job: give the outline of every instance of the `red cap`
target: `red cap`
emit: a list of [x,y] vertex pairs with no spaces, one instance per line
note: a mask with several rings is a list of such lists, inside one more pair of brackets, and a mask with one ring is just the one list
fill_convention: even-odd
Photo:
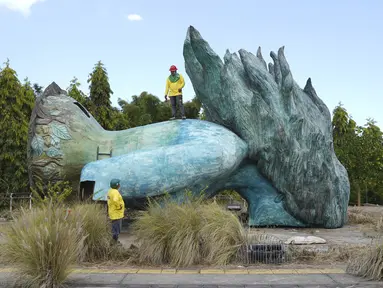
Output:
[[172,65],[169,70],[170,71],[177,71],[177,67],[174,65]]

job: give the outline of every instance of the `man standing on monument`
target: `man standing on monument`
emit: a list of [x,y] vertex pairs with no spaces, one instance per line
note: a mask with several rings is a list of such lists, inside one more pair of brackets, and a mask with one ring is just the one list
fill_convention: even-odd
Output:
[[125,204],[119,191],[120,185],[120,179],[112,179],[110,183],[111,188],[108,192],[107,196],[108,214],[112,222],[112,236],[116,243],[118,242],[118,237],[121,232],[122,222],[123,217],[124,219]]
[[176,108],[177,102],[180,109],[182,117],[182,119],[186,119],[182,99],[182,90],[185,85],[184,79],[182,75],[178,73],[177,74],[177,70],[176,66],[172,65],[169,70],[170,70],[171,74],[166,80],[165,101],[167,101],[169,95],[172,107],[172,118],[169,120],[174,120],[176,116]]

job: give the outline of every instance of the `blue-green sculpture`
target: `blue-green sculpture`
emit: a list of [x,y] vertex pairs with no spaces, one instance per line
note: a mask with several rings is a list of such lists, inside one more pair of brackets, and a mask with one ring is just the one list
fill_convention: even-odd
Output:
[[259,50],[256,56],[243,50],[239,52],[240,56],[227,52],[223,63],[194,28],[190,26],[184,45],[184,54],[186,69],[198,98],[202,101],[208,121],[196,120],[180,120],[163,122],[121,131],[105,131],[84,107],[68,96],[53,82],[38,100],[31,119],[28,151],[30,180],[37,176],[47,180],[69,179],[73,182],[93,183],[93,200],[105,200],[111,178],[121,178],[121,192],[128,207],[149,197],[154,197],[169,193],[181,199],[187,189],[198,194],[202,189],[209,198],[226,189],[236,189],[249,203],[249,225],[254,226],[293,226],[298,227],[317,226],[329,228],[341,227],[346,222],[349,193],[349,183],[347,173],[336,157],[333,149],[330,113],[325,105],[317,96],[309,80],[302,91],[294,81],[281,48],[277,54],[271,53],[274,63],[267,67]]

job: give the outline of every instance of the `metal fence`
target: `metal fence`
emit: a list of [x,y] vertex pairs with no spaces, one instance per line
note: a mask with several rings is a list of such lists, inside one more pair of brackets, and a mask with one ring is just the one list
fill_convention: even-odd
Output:
[[12,213],[14,203],[19,201],[24,202],[26,201],[30,210],[32,207],[32,194],[30,193],[23,193],[25,194],[19,193],[11,193],[9,197],[9,203],[10,213]]
[[248,231],[246,238],[246,243],[239,249],[236,261],[239,264],[245,265],[264,264],[283,264],[292,260],[292,251],[289,247],[289,245],[284,244],[282,240],[272,235],[266,234],[251,233]]

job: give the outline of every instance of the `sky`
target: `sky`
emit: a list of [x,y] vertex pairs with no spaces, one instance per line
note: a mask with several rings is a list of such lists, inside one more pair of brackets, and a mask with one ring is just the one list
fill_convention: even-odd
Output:
[[242,48],[255,54],[260,45],[265,59],[270,63],[269,51],[277,51],[279,47],[285,46],[285,54],[296,82],[303,88],[309,76],[318,95],[326,104],[331,112],[340,101],[359,125],[365,124],[367,118],[374,118],[383,128],[383,71],[383,0],[276,0],[272,1],[248,0],[219,0],[214,1],[200,0],[186,1],[132,0],[0,0],[0,65],[9,58],[11,67],[17,71],[20,81],[27,77],[32,83],[36,82],[45,87],[54,81],[63,89],[67,88],[71,79],[76,76],[82,85],[81,89],[88,94],[88,76],[99,59],[103,62],[108,72],[111,87],[113,91],[112,102],[116,107],[118,98],[128,100],[144,91],[154,94],[163,100],[166,78],[169,74],[169,67],[174,64],[185,77],[184,101],[191,100],[195,93],[186,73],[182,51],[187,29],[192,24],[222,59],[227,48],[233,53]]

